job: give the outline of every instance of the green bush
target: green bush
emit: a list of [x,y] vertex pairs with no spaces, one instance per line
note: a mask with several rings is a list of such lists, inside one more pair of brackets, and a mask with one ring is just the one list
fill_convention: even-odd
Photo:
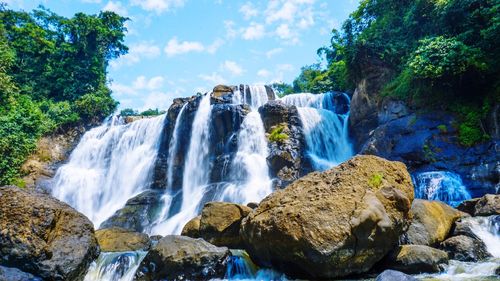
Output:
[[375,188],[379,188],[381,186],[383,178],[383,175],[380,173],[375,173],[369,178],[368,183],[370,187]]
[[285,125],[279,125],[273,129],[270,134],[268,138],[270,142],[279,142],[281,143],[288,139],[290,137],[286,134],[282,132],[285,130]]
[[149,109],[144,111],[139,114],[139,115],[144,116],[155,116],[160,115],[165,113],[165,111],[161,111],[157,108],[155,109]]
[[84,120],[95,121],[99,121],[114,112],[118,104],[107,92],[109,89],[105,88],[100,91],[102,92],[92,93],[86,94],[81,97],[75,101],[74,106],[76,111]]

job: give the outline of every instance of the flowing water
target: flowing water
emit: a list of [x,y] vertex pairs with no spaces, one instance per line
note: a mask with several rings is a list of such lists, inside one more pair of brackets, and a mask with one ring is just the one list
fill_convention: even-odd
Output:
[[135,252],[124,252],[102,253],[96,261],[92,263],[86,276],[85,277],[84,281],[132,281],[136,271],[147,252],[143,251],[139,251]]
[[431,200],[436,200],[444,202],[452,206],[457,206],[463,201],[471,198],[471,196],[464,185],[459,175],[448,171],[433,171],[431,172],[425,172],[417,174],[414,178],[415,194],[416,198]]
[[[336,113],[337,105],[334,98],[334,94],[330,93],[326,94],[321,94],[299,93],[285,96],[281,99],[284,103],[297,106],[304,132],[307,148],[307,153],[312,163],[315,170],[325,170],[337,165],[351,158],[354,154],[353,148],[349,139],[348,126],[348,120],[349,112]],[[343,93],[342,97],[349,102],[349,97]]]
[[97,227],[125,204],[127,200],[148,187],[152,168],[155,161],[165,117],[165,115],[153,118],[143,119],[124,125],[119,118],[113,117],[102,125],[85,133],[80,142],[70,155],[68,163],[60,167],[55,175],[52,195],[61,200],[66,202],[87,216]]

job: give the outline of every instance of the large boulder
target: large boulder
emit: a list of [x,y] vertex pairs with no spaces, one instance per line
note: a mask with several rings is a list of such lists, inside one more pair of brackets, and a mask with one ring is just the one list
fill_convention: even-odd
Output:
[[231,253],[227,247],[217,247],[201,239],[194,239],[182,236],[170,235],[159,240],[158,244],[152,248],[141,263],[136,273],[135,280],[208,280],[214,278],[223,278],[226,271],[226,266]]
[[450,258],[451,259],[468,262],[476,262],[491,257],[491,254],[487,250],[486,246],[482,240],[463,235],[459,235],[447,239],[441,243],[440,248],[448,253]]
[[11,186],[0,187],[0,265],[17,268],[25,272],[34,274],[44,279],[55,280],[82,280],[91,262],[98,256],[100,251],[94,232],[93,224],[84,216],[66,204],[44,194],[31,190],[26,190]]
[[212,244],[219,246],[224,246],[235,249],[243,247],[243,243],[239,233],[241,221],[244,218],[253,210],[247,206],[224,202],[209,202],[204,207],[201,215],[199,233],[200,233],[200,237]]
[[367,271],[397,245],[399,237],[403,232],[409,219],[409,211],[413,197],[413,188],[410,177],[403,163],[389,161],[373,156],[357,156],[352,159],[328,171],[311,173],[289,185],[286,189],[275,192],[263,200],[258,207],[245,218],[242,223],[241,234],[245,242],[247,250],[254,261],[263,266],[272,267],[294,277],[323,278],[334,278]]
[[408,275],[399,271],[391,270],[386,270],[377,276],[375,281],[416,281],[418,280],[414,277],[410,275]]
[[408,274],[429,273],[434,273],[442,270],[442,265],[448,263],[448,255],[446,252],[428,246],[420,245],[402,245],[394,251],[389,254],[384,260],[383,263],[385,267],[401,271]]
[[183,236],[187,236],[193,238],[200,238],[200,226],[201,216],[197,216],[186,223],[186,224],[183,228],[181,234]]
[[155,221],[157,213],[161,208],[163,203],[161,199],[163,192],[155,190],[147,190],[128,200],[123,208],[118,210],[98,227],[102,229],[117,227],[126,229],[137,232],[143,232]]
[[12,268],[1,266],[0,267],[0,280],[3,281],[42,281],[42,279],[35,276],[29,273],[23,272],[16,268]]
[[479,199],[475,205],[474,212],[474,216],[481,216],[500,215],[500,194],[492,195],[494,194],[488,194]]
[[112,228],[97,230],[95,234],[99,244],[102,251],[107,252],[118,252],[133,251],[137,251],[141,250],[146,251],[150,248],[151,242],[148,235],[143,233],[134,232],[130,230],[122,228],[114,227]]
[[430,201],[419,199],[415,199],[413,203],[410,211],[413,217],[411,224],[407,232],[402,237],[402,243],[407,244],[424,245],[431,246],[436,245],[445,240],[448,236],[456,220],[467,215],[466,214],[455,209],[444,203],[437,201]]

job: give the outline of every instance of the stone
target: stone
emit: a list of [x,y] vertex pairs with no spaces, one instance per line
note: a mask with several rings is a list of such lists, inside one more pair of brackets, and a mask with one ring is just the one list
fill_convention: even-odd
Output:
[[201,239],[195,239],[183,236],[169,235],[159,240],[158,244],[151,249],[141,263],[135,275],[135,280],[143,281],[162,280],[207,280],[215,278],[223,278],[225,273],[230,253],[229,249],[225,247],[217,247]]
[[200,238],[200,224],[201,216],[197,216],[189,221],[183,228],[181,234],[183,236],[187,236],[193,238]]
[[401,271],[408,274],[431,273],[440,272],[443,264],[448,264],[448,255],[446,252],[428,246],[420,245],[402,245],[394,251],[389,254],[384,260],[383,263],[385,267]]
[[136,232],[142,232],[154,222],[156,218],[157,212],[162,207],[162,203],[161,197],[163,192],[155,190],[147,190],[128,200],[123,208],[118,210],[109,218],[100,225],[100,229],[103,229],[115,227],[124,228]]
[[500,215],[500,194],[492,195],[494,194],[486,194],[486,195],[480,198],[475,205],[474,210],[474,216],[481,216]]
[[24,272],[16,268],[12,268],[1,266],[0,267],[0,280],[3,281],[42,281],[42,279],[33,275],[29,273]]
[[440,248],[445,251],[449,254],[449,258],[452,259],[467,262],[477,262],[492,257],[487,250],[486,246],[482,240],[463,235],[459,235],[447,239],[441,243]]
[[32,190],[21,189],[13,186],[0,187],[0,264],[7,267],[13,267],[25,272],[34,274],[43,279],[54,280],[82,280],[91,262],[98,256],[100,251],[94,232],[93,224],[89,219],[66,204],[45,194]]
[[444,203],[437,201],[430,201],[419,199],[415,199],[413,203],[410,211],[413,217],[412,221],[406,233],[402,237],[402,242],[405,244],[424,245],[431,246],[436,245],[445,240],[448,236],[456,220],[462,217],[466,216],[466,214],[455,209]]
[[209,202],[203,207],[200,220],[199,231],[200,237],[212,244],[218,246],[225,246],[234,249],[242,248],[244,245],[239,233],[241,221],[253,210],[247,206],[224,202]]
[[150,249],[151,243],[149,236],[147,234],[143,233],[134,232],[130,230],[122,228],[116,227],[111,228],[97,230],[95,234],[101,249],[101,251],[108,252],[114,252],[137,251],[146,251]]
[[328,279],[366,272],[397,245],[399,237],[403,232],[409,219],[409,211],[413,197],[413,188],[410,177],[404,164],[372,156],[358,156],[330,170],[323,172],[313,172],[265,198],[254,211],[243,220],[240,232],[244,240],[247,251],[255,262],[264,267],[271,267],[283,272],[291,277]]
[[460,203],[457,207],[457,210],[467,213],[471,215],[474,215],[474,210],[476,205],[480,198],[472,198],[474,199],[465,200]]
[[416,281],[419,280],[410,275],[403,273],[399,271],[391,270],[386,270],[377,276],[375,281]]

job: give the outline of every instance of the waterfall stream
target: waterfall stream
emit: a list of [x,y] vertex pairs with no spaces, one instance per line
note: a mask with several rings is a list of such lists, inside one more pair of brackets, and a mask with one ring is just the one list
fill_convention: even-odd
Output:
[[471,198],[459,175],[451,172],[443,171],[433,171],[431,172],[425,172],[417,174],[414,178],[415,192],[415,197],[417,198],[431,200],[438,200],[455,207],[463,201]]
[[147,118],[124,125],[119,118],[113,117],[102,125],[85,133],[81,140],[70,156],[68,162],[60,167],[55,175],[52,195],[59,199],[68,203],[73,207],[87,216],[94,224],[96,228],[116,211],[124,205],[127,200],[148,187],[152,168],[156,158],[159,145],[159,139],[165,119],[165,114],[154,118]]

